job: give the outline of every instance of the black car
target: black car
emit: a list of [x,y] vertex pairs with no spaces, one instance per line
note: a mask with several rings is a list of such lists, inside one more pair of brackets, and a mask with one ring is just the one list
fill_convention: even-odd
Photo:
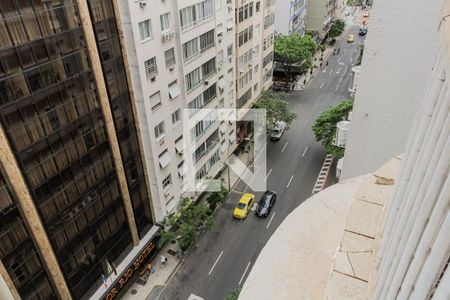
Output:
[[276,197],[277,197],[276,193],[272,191],[266,191],[258,202],[257,207],[255,212],[257,216],[262,217],[267,217],[276,201]]
[[362,36],[366,35],[368,30],[367,28],[360,28],[359,31],[359,35]]

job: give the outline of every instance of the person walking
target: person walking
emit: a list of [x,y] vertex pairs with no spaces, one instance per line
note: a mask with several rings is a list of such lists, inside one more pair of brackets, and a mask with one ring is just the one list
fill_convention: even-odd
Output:
[[168,260],[168,258],[163,255],[161,255],[161,263],[163,268],[164,268]]

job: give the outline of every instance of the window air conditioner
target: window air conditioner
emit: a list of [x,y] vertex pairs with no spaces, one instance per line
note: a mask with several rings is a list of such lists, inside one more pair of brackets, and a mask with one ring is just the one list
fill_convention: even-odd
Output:
[[139,0],[139,4],[141,8],[144,8],[146,5],[146,0]]

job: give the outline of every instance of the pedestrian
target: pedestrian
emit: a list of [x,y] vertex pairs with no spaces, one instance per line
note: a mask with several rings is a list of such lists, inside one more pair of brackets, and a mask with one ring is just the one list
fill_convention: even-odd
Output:
[[333,55],[337,54],[336,53],[336,49],[333,50]]
[[320,67],[322,67],[323,63],[322,65],[322,61],[320,64]]
[[165,267],[166,262],[167,264],[168,258],[163,255],[161,255],[161,259],[162,267]]
[[306,79],[304,79],[304,81],[303,82],[305,86],[306,84]]
[[326,62],[326,66],[328,66],[329,62],[327,60]]
[[340,48],[338,48],[337,54],[341,53],[340,52]]

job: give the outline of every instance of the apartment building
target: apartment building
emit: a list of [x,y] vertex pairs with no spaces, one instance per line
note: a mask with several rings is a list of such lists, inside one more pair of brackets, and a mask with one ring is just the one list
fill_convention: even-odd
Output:
[[323,39],[327,34],[330,28],[332,21],[336,16],[336,9],[338,0],[309,0],[307,4],[307,9],[306,32],[317,32],[320,39]]
[[297,34],[302,35],[305,33],[305,29],[307,10],[307,0],[294,0],[290,1],[278,1],[276,5],[276,15],[275,28],[276,32],[280,34],[285,35]]
[[0,242],[0,273],[15,299],[84,299],[95,293],[103,294],[102,276],[108,274],[108,266],[113,266],[119,275],[136,256],[142,255],[145,246],[147,250],[142,258],[150,257],[154,251],[155,218],[151,206],[150,191],[141,158],[139,135],[136,127],[132,93],[128,84],[127,68],[122,56],[120,26],[116,19],[115,2],[109,0],[67,1],[30,1],[4,0],[0,3]]
[[[236,59],[236,108],[250,108],[260,96],[265,91],[272,86],[273,62],[273,44],[275,32],[275,15],[276,11],[275,0],[254,1],[236,0]],[[242,121],[237,123],[237,134],[239,140],[244,140],[247,135],[251,134],[253,129],[251,123]]]
[[[228,108],[235,108],[236,91],[234,87],[235,71],[235,54],[234,5],[231,1],[221,0],[187,1],[189,0],[151,2],[142,1],[121,1],[119,9],[123,25],[125,44],[125,51],[129,64],[143,145],[147,171],[149,175],[153,202],[157,221],[162,221],[164,217],[178,211],[181,197],[195,197],[197,193],[188,190],[187,172],[193,172],[192,176],[199,181],[207,177],[214,177],[223,168],[226,157],[233,152],[236,146],[235,122],[222,122],[215,116],[208,115],[208,111],[201,109]],[[184,117],[197,122],[188,130],[184,130],[183,125]],[[185,113],[184,109],[189,109],[189,113]],[[184,151],[187,146],[191,151]]]

